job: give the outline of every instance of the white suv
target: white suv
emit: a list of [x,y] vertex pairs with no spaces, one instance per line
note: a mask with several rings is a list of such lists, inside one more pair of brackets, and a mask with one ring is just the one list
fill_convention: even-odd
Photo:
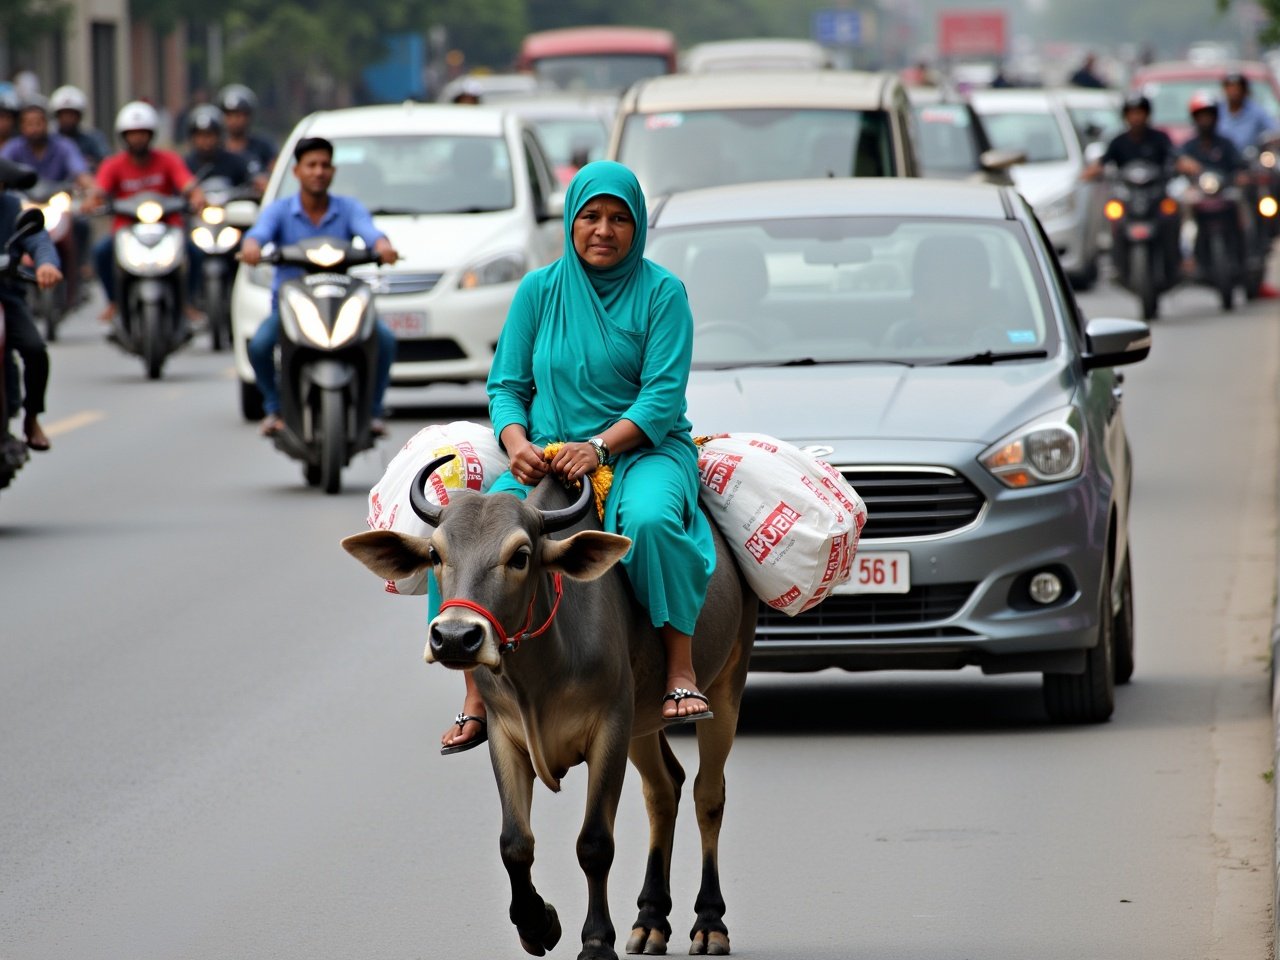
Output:
[[[410,386],[486,379],[498,335],[521,276],[558,258],[563,247],[562,200],[552,168],[531,128],[521,119],[496,108],[408,104],[318,112],[300,121],[288,138],[267,188],[264,203],[293,195],[299,186],[291,171],[293,146],[303,137],[322,136],[335,144],[333,193],[354,196],[365,204],[403,258],[394,268],[356,268],[374,284],[378,313],[398,337],[397,359],[392,369],[392,385]],[[270,309],[271,266],[239,270],[232,297],[233,340],[243,414],[250,420],[261,416],[261,402],[247,354],[247,343]]]

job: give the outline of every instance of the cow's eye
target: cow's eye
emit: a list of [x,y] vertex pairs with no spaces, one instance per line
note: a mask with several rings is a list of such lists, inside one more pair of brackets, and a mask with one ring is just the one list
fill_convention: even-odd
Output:
[[430,546],[428,549],[428,561],[434,566],[439,566],[442,562],[438,552],[434,546]]
[[513,569],[519,571],[527,568],[529,560],[529,553],[523,549],[515,553],[509,561],[509,566]]

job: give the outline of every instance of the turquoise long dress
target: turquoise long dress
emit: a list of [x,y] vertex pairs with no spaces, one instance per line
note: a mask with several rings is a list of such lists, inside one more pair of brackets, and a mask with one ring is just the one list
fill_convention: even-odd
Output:
[[[565,254],[552,265],[529,274],[521,281],[500,336],[487,386],[495,435],[511,424],[522,424],[532,442],[585,441],[625,418],[638,426],[648,442],[616,457],[613,487],[605,506],[604,529],[630,537],[634,544],[621,564],[655,628],[669,624],[683,634],[692,635],[716,560],[709,523],[698,507],[697,450],[691,439],[685,396],[691,362],[693,322],[684,285],[673,274],[643,257],[648,217],[643,195],[631,170],[614,162],[599,161],[583,166],[568,188],[565,209]],[[632,246],[623,261],[605,271],[585,265],[574,251],[571,228],[577,214],[594,196],[617,196],[629,206],[637,228]],[[508,492],[523,498],[531,490],[508,472],[499,477],[489,493]],[[439,604],[433,576],[431,615]]]

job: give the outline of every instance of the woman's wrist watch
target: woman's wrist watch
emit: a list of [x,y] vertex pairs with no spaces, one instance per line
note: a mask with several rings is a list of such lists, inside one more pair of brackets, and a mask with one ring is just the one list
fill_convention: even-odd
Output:
[[606,465],[610,457],[610,453],[608,445],[602,437],[597,436],[589,439],[588,442],[595,450],[598,460],[599,465]]

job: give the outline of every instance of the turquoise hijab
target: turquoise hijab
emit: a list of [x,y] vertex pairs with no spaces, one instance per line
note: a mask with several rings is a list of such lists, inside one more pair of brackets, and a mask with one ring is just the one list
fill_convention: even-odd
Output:
[[[561,307],[576,315],[593,314],[628,331],[642,331],[648,316],[651,292],[652,271],[644,269],[644,255],[647,233],[647,208],[639,182],[629,168],[617,162],[601,160],[586,164],[577,173],[567,189],[564,213],[564,253],[557,264],[555,282],[559,290]],[[603,195],[617,197],[627,205],[635,223],[635,234],[629,251],[620,262],[609,268],[595,268],[583,262],[573,245],[573,223],[581,209],[593,199]]]

